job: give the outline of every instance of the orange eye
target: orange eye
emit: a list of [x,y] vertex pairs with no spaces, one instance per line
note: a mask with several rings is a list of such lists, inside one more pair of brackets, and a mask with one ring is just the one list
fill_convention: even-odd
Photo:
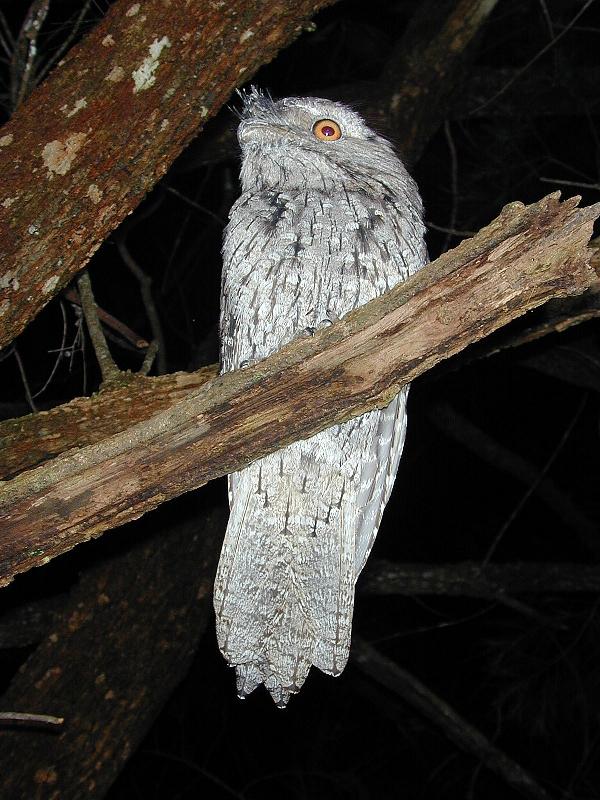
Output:
[[316,138],[323,141],[334,141],[340,139],[342,135],[341,129],[338,123],[331,119],[320,119],[313,126],[312,131]]

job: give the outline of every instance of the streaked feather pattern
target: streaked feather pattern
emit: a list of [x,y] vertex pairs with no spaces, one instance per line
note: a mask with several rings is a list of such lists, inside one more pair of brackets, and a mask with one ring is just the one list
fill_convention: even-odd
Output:
[[[276,102],[254,90],[244,96],[245,108],[238,133],[242,149],[242,195],[233,206],[225,236],[221,318],[221,355],[223,372],[239,368],[266,357],[297,336],[329,324],[403,280],[426,262],[420,199],[415,185],[387,142],[373,133],[356,113],[341,104],[314,98],[289,98]],[[244,697],[263,682],[279,707],[300,689],[312,665],[335,676],[343,670],[349,653],[355,582],[368,557],[395,477],[406,431],[406,388],[384,410],[375,410],[273,453],[229,477],[231,513],[215,583],[218,646],[229,663],[236,667],[239,695]],[[333,118],[343,130],[339,141],[320,141],[311,133],[315,121]]]

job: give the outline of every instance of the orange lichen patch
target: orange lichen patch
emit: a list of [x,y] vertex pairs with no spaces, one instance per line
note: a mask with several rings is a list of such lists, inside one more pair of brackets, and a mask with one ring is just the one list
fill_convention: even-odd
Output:
[[37,784],[55,784],[58,778],[58,774],[53,767],[48,767],[46,768],[40,768],[35,772],[34,779]]
[[49,681],[54,682],[62,675],[62,669],[57,666],[51,668],[47,670],[40,680],[35,683],[35,688],[39,690]]
[[93,183],[88,186],[87,195],[94,204],[99,203],[103,195],[103,193],[95,183]]
[[48,170],[49,177],[52,177],[52,173],[61,175],[65,175],[70,169],[77,153],[83,146],[87,137],[87,133],[79,132],[69,135],[65,141],[58,140],[54,140],[46,144],[42,151],[42,158],[44,163]]
[[119,82],[123,80],[125,76],[125,70],[120,66],[114,66],[108,74],[104,80],[115,83]]

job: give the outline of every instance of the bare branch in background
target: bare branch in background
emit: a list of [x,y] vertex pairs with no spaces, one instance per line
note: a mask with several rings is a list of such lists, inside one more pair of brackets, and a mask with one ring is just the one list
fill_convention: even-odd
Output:
[[76,280],[87,327],[96,357],[101,371],[103,384],[117,381],[121,374],[113,359],[107,344],[100,322],[88,272],[86,271]]
[[38,49],[38,39],[40,32],[48,13],[50,5],[50,0],[34,0],[28,10],[13,49],[11,64],[11,82],[10,87],[11,107],[13,111],[18,107],[29,94],[35,84],[36,77],[35,73],[39,54]]
[[33,412],[37,412],[37,408],[33,398],[24,366],[17,347],[13,345],[12,352],[16,361],[19,370],[28,405]]
[[163,374],[167,371],[166,344],[159,315],[154,300],[152,292],[152,279],[140,266],[132,256],[126,244],[124,236],[120,235],[116,238],[117,247],[124,263],[139,283],[142,299],[150,325],[156,349],[158,374]]
[[575,531],[586,549],[600,557],[600,544],[595,523],[586,517],[569,496],[560,489],[551,478],[544,476],[540,479],[541,469],[499,442],[448,404],[439,403],[432,408],[429,416],[433,424],[445,434],[452,438],[495,469],[505,472],[527,487],[536,486],[535,493],[566,527]]
[[[148,348],[149,342],[105,310],[96,304],[97,313],[100,320],[103,324],[117,333],[135,348],[140,350]],[[66,299],[75,304],[81,306],[81,300],[77,292],[74,288],[70,288],[64,292]]]
[[0,729],[5,728],[25,728],[56,729],[61,727],[64,723],[64,718],[61,717],[43,714],[19,712],[4,712],[0,711]]
[[484,566],[479,562],[463,562],[448,564],[401,564],[375,559],[367,565],[358,585],[359,591],[369,594],[378,595],[475,597],[493,599],[511,595],[534,595],[568,593],[600,594],[600,565],[565,563],[490,563]]
[[92,0],[85,0],[79,12],[70,27],[69,35],[65,39],[56,51],[38,71],[36,79],[36,83],[40,83],[56,65],[67,52],[79,35],[82,26],[86,16],[92,4]]
[[391,691],[399,695],[406,703],[428,719],[443,731],[446,736],[465,752],[473,756],[487,768],[493,771],[510,786],[526,797],[536,800],[549,800],[550,797],[531,774],[497,747],[480,731],[464,719],[445,701],[429,689],[416,677],[385,656],[364,640],[353,637],[352,655],[354,663],[363,671]]

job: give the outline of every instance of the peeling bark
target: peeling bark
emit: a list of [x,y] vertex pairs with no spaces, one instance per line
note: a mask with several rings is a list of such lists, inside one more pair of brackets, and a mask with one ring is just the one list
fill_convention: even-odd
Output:
[[0,348],[13,340],[59,290],[82,269],[109,233],[135,208],[193,136],[227,99],[234,88],[300,33],[312,14],[334,0],[297,0],[293,4],[270,0],[230,0],[226,3],[147,0],[143,5],[117,0],[97,27],[63,59],[43,84],[35,90],[0,131],[0,173],[3,179],[0,200],[0,239],[4,245],[0,275]]
[[42,563],[111,527],[133,520],[166,500],[200,486],[218,476],[238,470],[256,458],[372,408],[385,406],[401,387],[431,367],[550,298],[582,293],[597,277],[589,265],[588,242],[600,205],[578,210],[573,199],[560,203],[556,194],[530,206],[511,203],[493,223],[385,295],[360,308],[312,338],[296,341],[257,365],[218,378],[156,416],[102,442],[59,457],[4,484],[0,491],[0,586],[8,583],[15,574]]
[[56,408],[0,422],[0,478],[9,478],[24,470],[29,469],[71,448],[80,447],[99,442],[167,408],[217,375],[217,369],[215,365],[202,368],[193,373],[174,373],[169,375],[151,378],[129,373],[122,373],[122,385],[107,387],[94,396],[77,398]]

